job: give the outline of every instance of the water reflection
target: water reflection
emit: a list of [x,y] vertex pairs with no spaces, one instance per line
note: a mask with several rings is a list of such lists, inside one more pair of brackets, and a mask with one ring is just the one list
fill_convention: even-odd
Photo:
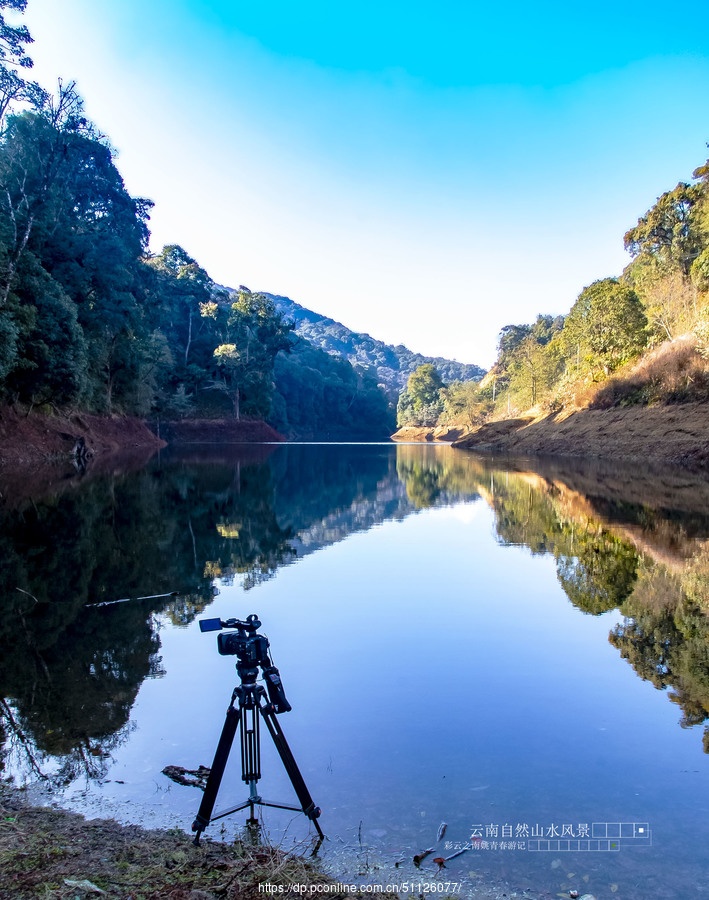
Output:
[[[705,479],[677,470],[655,472],[594,462],[570,464],[535,460],[536,472],[520,470],[520,463],[508,463],[508,472],[491,471],[488,489],[480,489],[495,511],[497,532],[503,542],[530,547],[531,552],[554,555],[558,579],[569,600],[582,612],[596,615],[618,607],[624,620],[613,628],[608,638],[641,677],[661,689],[672,689],[668,697],[682,709],[681,727],[688,727],[709,721],[709,514],[709,487]],[[709,725],[703,735],[704,752],[709,752]]]
[[[61,780],[81,772],[90,777],[102,777],[101,762],[125,736],[130,711],[143,679],[161,675],[155,614],[163,614],[174,626],[188,625],[214,598],[216,578],[223,586],[238,580],[246,590],[271,577],[282,565],[386,519],[402,517],[413,510],[388,448],[348,448],[348,452],[298,446],[285,448],[270,459],[272,448],[246,448],[246,452],[201,454],[199,463],[185,454],[156,461],[135,474],[104,473],[84,483],[63,479],[48,498],[27,500],[15,495],[0,516],[0,591],[3,607],[0,629],[0,693],[6,700],[3,725],[35,771],[42,756],[62,757]],[[176,597],[155,599],[152,595],[176,592]]]
[[[486,503],[493,512],[496,541],[548,558],[568,599],[581,614],[595,617],[618,607],[623,617],[608,638],[641,678],[664,690],[680,708],[682,728],[708,722],[709,710],[709,488],[705,480],[680,472],[642,472],[594,463],[570,467],[557,462],[496,461],[432,446],[295,446],[162,456],[138,471],[100,473],[79,483],[68,479],[42,498],[8,500],[0,518],[2,616],[0,620],[0,693],[5,699],[1,718],[9,769],[33,775],[50,768],[58,780],[104,779],[111,754],[131,737],[131,711],[143,681],[163,676],[160,627],[185,628],[227,586],[247,590],[266,583],[282,568],[357,533],[464,500]],[[709,753],[708,727],[702,742]]]

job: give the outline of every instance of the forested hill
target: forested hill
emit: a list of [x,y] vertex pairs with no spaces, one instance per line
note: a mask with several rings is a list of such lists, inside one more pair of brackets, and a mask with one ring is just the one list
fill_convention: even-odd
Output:
[[[512,454],[578,452],[590,453],[597,427],[598,453],[650,455],[666,459],[677,455],[684,461],[707,463],[707,450],[702,428],[696,427],[694,405],[709,403],[709,163],[708,159],[694,170],[691,183],[682,181],[662,194],[625,234],[622,241],[632,259],[621,274],[598,279],[582,290],[566,315],[539,314],[533,322],[508,324],[500,330],[497,360],[481,384],[445,385],[437,371],[419,371],[398,402],[399,426],[462,425],[469,429],[502,419],[521,421],[565,413],[557,424],[574,412],[633,406],[657,407],[664,404],[691,403],[669,429],[694,438],[693,445],[678,452],[675,444],[660,446],[666,436],[661,415],[639,415],[632,428],[633,440],[626,441],[632,418],[626,415],[624,430],[619,425],[615,451],[606,425],[596,415],[576,419],[573,428],[580,429],[575,439],[563,421],[563,436],[553,443],[553,420],[539,428],[526,428],[512,439],[515,428],[482,430],[467,446],[484,442]],[[648,442],[659,439],[652,454],[648,454]],[[649,430],[640,430],[645,419]]]
[[392,396],[397,397],[406,385],[409,375],[424,363],[432,363],[440,374],[444,382],[467,381],[480,378],[485,374],[485,370],[475,364],[466,364],[442,358],[432,358],[413,352],[403,345],[393,346],[373,338],[368,334],[357,333],[332,319],[307,309],[286,297],[267,294],[273,301],[278,311],[288,320],[294,323],[296,333],[324,351],[342,357],[352,364],[376,369],[378,383]]

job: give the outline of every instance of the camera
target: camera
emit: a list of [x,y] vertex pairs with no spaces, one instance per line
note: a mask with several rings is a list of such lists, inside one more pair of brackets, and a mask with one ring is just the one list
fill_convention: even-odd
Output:
[[[244,620],[233,618],[199,620],[201,632],[218,631],[217,644],[220,655],[237,657],[236,667],[242,683],[234,688],[199,810],[192,826],[195,835],[194,844],[199,845],[201,834],[212,820],[248,807],[250,811],[249,825],[257,827],[256,807],[265,806],[303,812],[313,823],[319,837],[314,855],[325,836],[317,821],[321,811],[314,803],[275,714],[290,711],[291,707],[286,698],[278,670],[272,663],[267,636],[257,634],[262,622],[253,613]],[[260,722],[263,719],[301,805],[265,802],[258,794],[257,783],[261,776],[260,741]],[[249,787],[249,797],[245,802],[213,816],[213,808],[237,730],[240,735],[242,779]],[[260,670],[266,687],[256,683]]]
[[271,705],[276,713],[283,713],[293,709],[286,698],[278,669],[274,666],[269,653],[269,639],[264,635],[257,634],[257,630],[262,624],[257,615],[251,614],[244,620],[232,618],[223,621],[218,618],[199,620],[200,632],[221,631],[225,629],[235,629],[227,633],[217,634],[217,648],[220,655],[237,656],[238,660],[236,664],[237,672],[245,685],[253,685],[258,677],[258,670],[261,669]]

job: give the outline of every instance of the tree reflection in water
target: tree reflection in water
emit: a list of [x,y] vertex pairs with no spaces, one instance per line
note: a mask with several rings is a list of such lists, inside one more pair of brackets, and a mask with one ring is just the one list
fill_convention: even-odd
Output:
[[[103,778],[111,753],[130,734],[130,713],[142,681],[162,675],[157,615],[177,627],[187,626],[213,599],[217,583],[239,582],[247,590],[299,557],[386,520],[402,518],[427,507],[482,500],[494,510],[498,541],[554,556],[559,582],[576,609],[593,616],[618,607],[625,619],[610,633],[610,640],[641,677],[666,690],[682,710],[683,728],[709,720],[709,518],[709,487],[688,475],[654,505],[646,473],[641,488],[631,474],[577,466],[501,462],[435,446],[339,446],[297,446],[218,450],[205,459],[202,448],[193,457],[168,456],[132,474],[112,474],[64,484],[42,501],[16,503],[0,515],[2,617],[0,621],[0,722],[5,752],[24,759],[24,768],[35,771],[50,757],[58,760],[58,779]],[[709,753],[709,727],[703,736]],[[678,509],[667,505],[677,496]]]

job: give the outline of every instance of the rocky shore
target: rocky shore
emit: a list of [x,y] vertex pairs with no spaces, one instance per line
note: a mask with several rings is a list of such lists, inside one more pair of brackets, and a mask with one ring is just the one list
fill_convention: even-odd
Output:
[[43,897],[70,899],[102,896],[112,900],[255,900],[264,897],[263,884],[304,884],[307,891],[322,893],[325,885],[331,886],[334,881],[302,856],[288,853],[269,844],[225,843],[204,839],[200,847],[195,847],[190,836],[177,829],[168,831],[148,830],[132,825],[121,825],[111,820],[86,820],[80,815],[57,808],[32,806],[23,799],[21,791],[0,783],[0,900],[30,900]]

